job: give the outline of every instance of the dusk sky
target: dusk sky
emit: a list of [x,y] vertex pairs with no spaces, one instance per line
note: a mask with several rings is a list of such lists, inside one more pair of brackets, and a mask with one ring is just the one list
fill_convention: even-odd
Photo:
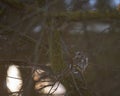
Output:
[[[116,7],[119,3],[120,5],[120,0],[111,0],[112,6],[114,3]],[[92,5],[94,5],[95,4],[97,0],[91,0],[88,2]],[[70,4],[72,0],[65,0],[65,2],[69,5]]]

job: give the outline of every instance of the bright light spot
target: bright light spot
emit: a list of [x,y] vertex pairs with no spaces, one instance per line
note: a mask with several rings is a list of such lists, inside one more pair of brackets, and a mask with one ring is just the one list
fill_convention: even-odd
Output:
[[33,31],[37,33],[41,31],[42,28],[41,25],[36,26],[33,30]]
[[[8,89],[12,92],[16,92],[20,90],[22,85],[23,84],[22,79],[20,75],[20,70],[19,72],[18,66],[14,65],[11,65],[8,69],[7,73],[7,77],[6,80]],[[55,96],[64,96],[66,92],[66,91],[65,87],[60,83],[58,82],[57,81],[53,87],[51,86],[45,87],[43,90],[44,94],[45,94],[49,93],[50,90],[50,93],[55,92],[53,93],[54,95]],[[46,85],[49,85],[50,83],[51,82],[44,82],[40,83],[42,82],[37,82],[37,85],[36,83],[35,88],[36,90]],[[40,70],[35,70],[39,73],[35,73],[34,75],[39,77],[34,78],[32,78],[36,80],[40,79],[40,76],[38,75],[42,75],[40,74],[44,72],[43,70],[38,71]],[[49,81],[49,77],[48,80]],[[51,89],[52,87],[52,91]]]
[[120,4],[120,0],[114,0],[115,5],[119,5]]
[[23,78],[21,78],[19,69],[16,67],[19,67],[15,65],[11,65],[8,69],[7,74],[8,77],[6,79],[8,89],[12,92],[14,92],[19,91],[22,85],[22,80],[21,79]]
[[[59,82],[55,83],[55,85],[53,87],[51,86],[44,88],[44,92],[46,94],[49,93],[49,91],[50,91],[50,93],[53,93],[54,95],[64,95],[66,93],[66,90],[65,87],[60,83]],[[51,90],[51,88],[53,89]],[[51,90],[51,91],[50,90]]]
[[[49,86],[49,85],[53,84],[53,83],[49,77],[44,79],[43,81],[45,82],[39,82],[38,80],[41,79],[42,72],[43,73],[46,71],[39,69],[35,71],[33,78],[35,81],[38,81],[35,85],[35,89],[38,90],[42,88],[43,87],[44,87],[46,88],[43,88],[42,92],[45,94],[52,93],[55,95],[53,96],[59,96],[57,95],[62,96],[64,96],[66,92],[66,90],[64,86],[59,82],[56,82],[54,86]],[[44,86],[48,86],[47,87],[46,87]],[[51,88],[52,88],[52,89],[51,90]],[[49,93],[49,91],[50,91],[50,92]]]
[[89,0],[90,5],[93,6],[95,5],[96,1],[97,0]]

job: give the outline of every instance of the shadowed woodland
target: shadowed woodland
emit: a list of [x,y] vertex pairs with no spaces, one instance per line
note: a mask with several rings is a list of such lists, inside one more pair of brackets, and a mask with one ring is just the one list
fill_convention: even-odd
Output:
[[[120,0],[0,0],[0,96],[120,96],[120,60]],[[7,85],[6,79],[7,77],[16,79],[20,78],[11,77],[7,76],[7,71],[10,65],[14,65],[13,64],[18,66],[19,71],[20,69],[21,76],[23,83],[19,91],[15,92],[11,92]],[[65,87],[64,93],[58,94],[54,94],[57,89],[61,84]],[[45,88],[51,86],[47,93],[44,92]],[[57,87],[52,92],[51,90],[57,84]]]

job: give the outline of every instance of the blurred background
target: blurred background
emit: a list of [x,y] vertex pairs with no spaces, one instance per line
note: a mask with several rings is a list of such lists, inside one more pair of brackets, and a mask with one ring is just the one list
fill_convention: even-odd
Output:
[[[0,83],[0,96],[13,96],[8,94],[10,90],[8,91],[5,84],[7,75],[7,71],[10,65],[14,64],[20,66],[32,66],[31,62],[32,63],[40,65],[46,65],[51,62],[50,57],[50,50],[53,52],[50,48],[55,48],[60,47],[62,51],[63,58],[65,63],[71,63],[71,58],[74,57],[75,52],[82,51],[88,58],[88,66],[84,73],[85,78],[89,89],[93,95],[80,95],[83,96],[120,96],[120,54],[120,0],[0,0]],[[21,71],[22,78],[25,79],[27,75],[27,72],[30,72],[29,68],[19,68]],[[73,88],[71,92],[77,96]],[[59,46],[59,42],[62,42],[61,47]],[[30,95],[33,96],[41,96],[39,95]],[[60,34],[56,34],[59,30]],[[50,38],[52,33],[52,39]],[[52,44],[56,44],[53,47]],[[59,48],[57,51],[59,54]],[[56,67],[53,67],[53,71]],[[26,96],[31,96],[29,95],[23,95]],[[62,66],[58,64],[57,66]],[[68,96],[73,96],[72,94]],[[58,41],[56,42],[52,41]]]

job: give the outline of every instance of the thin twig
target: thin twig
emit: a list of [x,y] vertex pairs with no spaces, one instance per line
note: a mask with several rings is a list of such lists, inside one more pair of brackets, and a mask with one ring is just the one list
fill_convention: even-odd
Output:
[[77,91],[79,94],[79,96],[83,96],[79,89],[79,87],[78,87],[74,77],[72,73],[73,72],[70,72],[73,80],[73,82]]

